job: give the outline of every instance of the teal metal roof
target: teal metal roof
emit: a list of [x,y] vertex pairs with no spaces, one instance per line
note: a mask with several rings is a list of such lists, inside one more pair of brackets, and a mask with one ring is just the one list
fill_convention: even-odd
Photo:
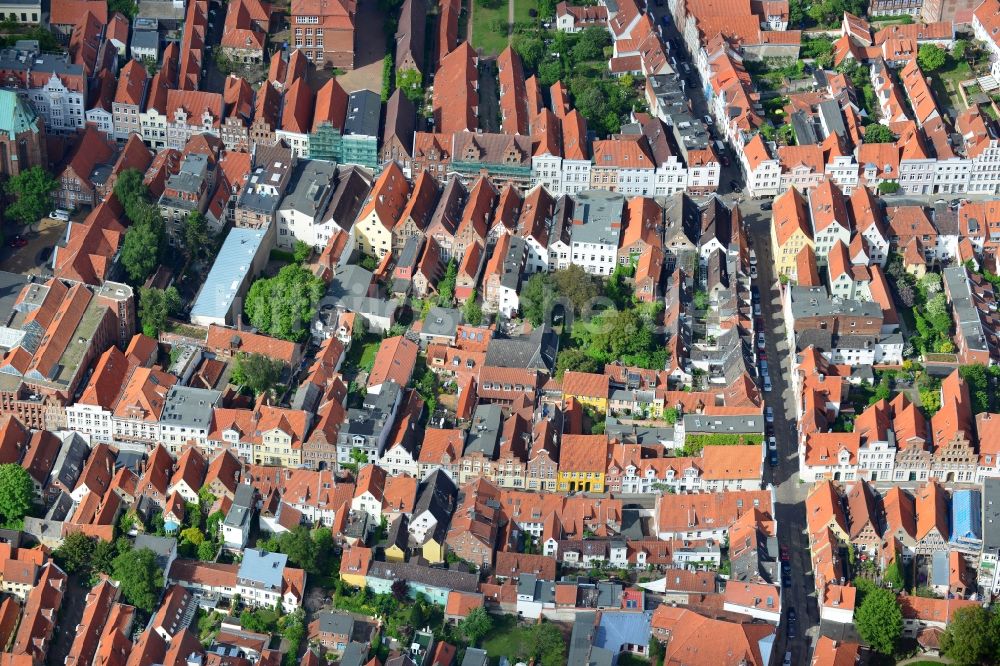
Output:
[[0,130],[8,134],[9,138],[13,139],[16,135],[27,131],[38,132],[37,115],[27,102],[14,92],[6,90],[0,90]]

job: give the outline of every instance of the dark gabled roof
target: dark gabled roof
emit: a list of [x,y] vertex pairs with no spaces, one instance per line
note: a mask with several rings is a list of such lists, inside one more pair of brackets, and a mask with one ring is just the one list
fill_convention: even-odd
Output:
[[395,545],[402,550],[407,551],[409,535],[408,530],[408,519],[406,514],[400,514],[397,518],[390,523],[385,541],[382,545],[384,549]]
[[416,123],[416,109],[414,105],[398,88],[389,99],[386,106],[385,125],[383,133],[382,146],[387,144],[394,135],[406,150],[408,156],[412,156],[413,139]]
[[444,472],[439,469],[431,473],[422,483],[418,491],[418,496],[411,516],[418,516],[428,510],[437,519],[438,523],[447,523],[454,509],[457,495],[457,488],[451,478]]
[[478,592],[479,576],[464,571],[426,566],[411,562],[405,563],[400,563],[373,561],[369,569],[368,576],[388,580],[405,580],[412,583],[420,583],[444,589],[466,592]]
[[494,336],[488,346],[485,365],[498,367],[536,369],[552,373],[554,369],[555,359],[558,348],[558,337],[546,324],[527,335],[514,338],[507,338]]

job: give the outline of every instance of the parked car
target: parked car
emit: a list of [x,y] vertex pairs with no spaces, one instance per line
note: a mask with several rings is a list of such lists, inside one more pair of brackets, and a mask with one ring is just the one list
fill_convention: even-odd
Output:
[[772,202],[770,201],[764,201],[761,205],[761,209],[765,211],[769,211],[772,210]]
[[69,221],[69,212],[63,209],[55,209],[54,211],[50,212],[49,216],[50,218],[62,221]]
[[706,114],[703,118],[704,123],[708,126],[713,126],[714,122],[711,117],[711,116]]
[[758,349],[763,350],[765,349],[766,344],[765,340],[765,336],[763,332],[759,332],[757,338],[757,343]]
[[758,262],[755,250],[751,248],[749,251],[749,261],[752,266],[756,266]]
[[9,247],[14,248],[22,248],[28,244],[28,240],[19,235],[15,235],[9,239],[7,243]]
[[789,549],[787,544],[781,544],[779,548],[779,556],[781,561],[785,562],[789,561],[790,557]]
[[765,392],[771,392],[772,388],[771,380],[770,380],[769,376],[764,376],[763,381],[763,388]]
[[763,376],[768,376],[769,374],[768,368],[768,364],[766,359],[761,359],[760,364],[760,371]]
[[769,451],[769,462],[770,466],[774,467],[778,467],[779,461],[777,451]]
[[767,423],[774,423],[774,415],[773,408],[767,407],[765,410],[765,415]]
[[783,661],[783,666],[792,666],[792,655],[791,651],[786,651]]
[[768,446],[769,450],[774,451],[776,451],[776,439],[774,436],[770,436],[768,440]]
[[755,303],[753,306],[753,310],[754,316],[758,316],[756,317],[762,316],[762,313],[760,303]]
[[756,265],[751,265],[750,270],[750,275],[751,279],[757,279],[758,275],[757,269]]

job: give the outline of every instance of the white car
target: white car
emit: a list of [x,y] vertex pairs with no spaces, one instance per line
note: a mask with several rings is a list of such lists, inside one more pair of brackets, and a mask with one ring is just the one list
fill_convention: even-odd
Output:
[[784,656],[783,662],[783,666],[792,666],[792,655],[791,651],[787,651]]
[[51,211],[49,216],[50,218],[62,221],[69,221],[69,212],[63,209],[58,209]]
[[768,449],[772,451],[776,451],[776,439],[774,436],[770,436],[768,440]]
[[757,343],[758,349],[763,350],[765,349],[765,336],[763,332],[758,332]]

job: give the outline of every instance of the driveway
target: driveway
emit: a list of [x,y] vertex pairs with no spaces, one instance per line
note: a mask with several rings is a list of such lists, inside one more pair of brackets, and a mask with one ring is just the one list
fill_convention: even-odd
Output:
[[355,69],[338,76],[338,81],[347,93],[365,89],[381,93],[383,60],[387,49],[387,40],[384,29],[384,18],[378,8],[377,0],[362,0],[359,5],[356,21],[355,56]]
[[[797,427],[792,393],[789,381],[794,350],[790,349],[787,340],[779,287],[770,250],[770,213],[761,209],[758,201],[748,201],[739,205],[749,226],[758,260],[758,278],[755,283],[760,292],[767,354],[771,367],[772,392],[763,393],[766,405],[775,412],[774,429],[780,463],[767,471],[775,488],[775,515],[779,531],[779,543],[787,546],[790,552],[791,586],[782,590],[783,619],[778,629],[776,651],[779,657],[786,651],[792,651],[792,664],[808,663],[811,657],[811,644],[819,635],[819,615],[811,568],[804,502],[808,493],[808,486],[800,483],[798,473]],[[792,607],[798,616],[798,632],[795,640],[787,637],[787,613]]]
[[[5,245],[0,251],[0,268],[6,271],[28,275],[51,275],[51,254],[55,245],[64,238],[67,223],[46,217],[34,226],[34,230],[30,228],[12,229],[8,227],[3,232],[8,239],[18,233],[28,241],[28,245],[22,248],[11,248]],[[76,221],[82,221],[84,216],[80,215]],[[44,262],[42,258],[44,251],[47,256]]]
[[67,593],[64,598],[63,603],[59,611],[59,618],[51,645],[46,656],[46,661],[49,666],[62,666],[69,653],[76,636],[75,629],[82,619],[83,614],[86,604],[86,598],[88,590],[83,588],[78,578],[75,574],[69,577],[67,584]]

